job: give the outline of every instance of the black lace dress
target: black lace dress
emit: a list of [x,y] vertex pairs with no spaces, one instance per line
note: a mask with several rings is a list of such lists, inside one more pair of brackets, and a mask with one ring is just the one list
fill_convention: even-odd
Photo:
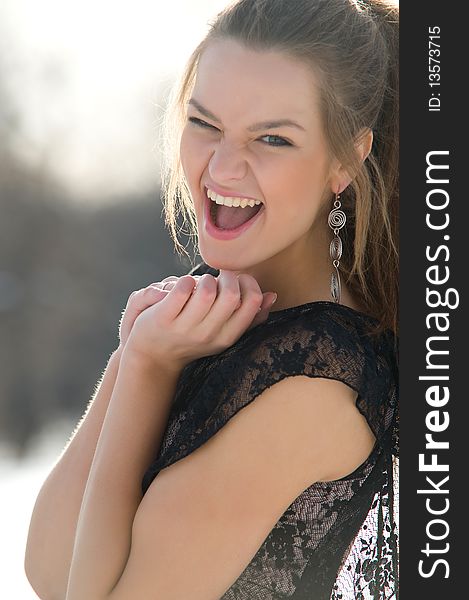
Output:
[[289,598],[293,600],[357,600],[398,598],[397,582],[398,554],[397,521],[397,368],[395,338],[390,332],[373,337],[368,332],[375,323],[372,318],[342,305],[329,302],[314,302],[273,312],[267,321],[248,331],[231,347],[220,354],[199,359],[186,366],[180,378],[165,434],[157,456],[145,474],[142,485],[144,494],[160,470],[191,453],[217,432],[237,412],[252,401],[265,389],[288,376],[303,375],[333,379],[343,382],[357,392],[356,406],[366,419],[377,440],[369,458],[351,474],[339,480],[313,483],[294,500],[270,532],[245,570],[223,595],[221,600],[273,600]]

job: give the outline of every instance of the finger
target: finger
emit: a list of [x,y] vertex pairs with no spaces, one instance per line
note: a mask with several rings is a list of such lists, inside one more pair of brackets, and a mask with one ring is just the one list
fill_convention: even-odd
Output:
[[217,298],[217,279],[213,276],[209,274],[204,274],[198,281],[192,293],[191,298],[179,315],[179,321],[182,327],[191,327],[198,326],[210,311]]
[[186,274],[179,279],[171,290],[167,293],[165,297],[159,304],[159,311],[163,318],[172,321],[178,316],[190,298],[196,284],[195,278]]
[[164,292],[157,288],[149,286],[148,287],[134,292],[129,296],[126,306],[121,315],[119,326],[119,336],[123,342],[129,333],[137,317],[146,309],[163,299],[168,292]]
[[[170,276],[166,277],[159,282],[156,283],[159,284],[169,282],[175,282],[179,280],[181,278],[178,276]],[[200,279],[202,277],[199,275],[191,275],[191,277],[192,277],[196,280]]]
[[179,279],[179,277],[175,276],[169,276],[154,284],[158,287],[165,290],[170,290],[175,284]]
[[153,283],[148,286],[149,287],[155,289],[164,291],[168,291],[173,288],[176,282],[177,282],[179,278],[170,278],[172,279],[167,278],[157,282]]
[[151,284],[145,288],[144,288],[137,293],[132,300],[132,309],[141,312],[147,308],[151,306],[165,297],[168,292],[162,289],[155,284]]
[[260,308],[259,314],[266,313],[268,314],[271,310],[272,307],[276,301],[278,296],[276,292],[267,292],[263,294],[263,301]]
[[172,284],[166,283],[162,283],[160,284],[152,284],[148,287],[152,289],[153,289],[155,294],[154,293],[155,297],[158,296],[165,297],[174,286],[173,282]]
[[[168,276],[160,281],[155,283],[150,284],[151,286],[164,291],[168,291],[172,289],[177,281],[181,278],[180,277],[174,276]],[[198,281],[202,276],[196,275],[191,276]]]
[[251,315],[255,316],[262,308],[264,300],[264,296],[256,279],[250,275],[246,274],[240,274],[238,277],[240,287],[241,299],[241,305],[233,316],[233,320],[237,318],[243,320]]
[[263,301],[263,295],[257,282],[252,276],[245,274],[240,274],[238,277],[241,295],[241,305],[226,322],[223,329],[225,339],[231,339],[233,343],[247,330],[258,313]]
[[277,294],[273,292],[268,292],[263,294],[264,298],[261,306],[253,321],[249,327],[250,330],[257,325],[265,321],[268,317],[271,309],[277,298]]
[[215,301],[209,312],[201,325],[207,332],[219,330],[226,322],[240,305],[241,293],[238,277],[234,272],[221,270],[217,279],[218,291]]

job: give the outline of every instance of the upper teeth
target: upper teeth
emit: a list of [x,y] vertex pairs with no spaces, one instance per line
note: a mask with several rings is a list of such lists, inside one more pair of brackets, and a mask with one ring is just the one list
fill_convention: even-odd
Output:
[[261,204],[260,200],[249,199],[245,198],[233,197],[226,197],[222,196],[207,188],[207,195],[210,199],[218,204],[232,207],[241,207],[243,208],[247,206],[253,207],[253,206]]

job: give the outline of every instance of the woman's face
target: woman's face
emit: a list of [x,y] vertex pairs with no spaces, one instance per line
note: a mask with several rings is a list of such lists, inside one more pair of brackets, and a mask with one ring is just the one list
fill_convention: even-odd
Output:
[[247,271],[269,259],[281,257],[302,257],[310,261],[316,250],[323,249],[328,227],[325,209],[331,210],[327,199],[331,198],[330,161],[321,125],[318,102],[319,92],[314,74],[308,66],[279,52],[252,50],[232,40],[218,40],[211,43],[201,56],[194,88],[187,109],[187,119],[182,136],[180,149],[182,165],[194,205],[198,228],[199,250],[205,262],[216,268]]

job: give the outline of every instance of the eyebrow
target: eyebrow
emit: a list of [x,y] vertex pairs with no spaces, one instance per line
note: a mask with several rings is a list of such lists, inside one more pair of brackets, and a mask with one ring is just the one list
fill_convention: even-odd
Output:
[[[253,124],[247,128],[248,131],[253,132],[268,129],[278,128],[283,126],[294,127],[306,132],[306,129],[293,120],[286,118],[281,119],[270,120]],[[192,97],[188,102],[188,104],[193,106],[204,116],[217,123],[221,124],[221,120]]]

